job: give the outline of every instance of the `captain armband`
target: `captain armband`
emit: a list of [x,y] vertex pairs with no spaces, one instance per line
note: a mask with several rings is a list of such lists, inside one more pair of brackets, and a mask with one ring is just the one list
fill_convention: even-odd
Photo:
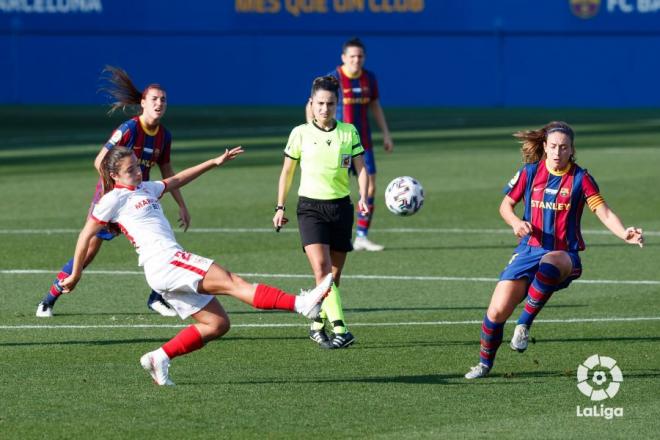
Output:
[[603,198],[600,194],[596,194],[587,198],[587,203],[589,207],[590,210],[594,211],[601,205],[605,203],[604,199]]

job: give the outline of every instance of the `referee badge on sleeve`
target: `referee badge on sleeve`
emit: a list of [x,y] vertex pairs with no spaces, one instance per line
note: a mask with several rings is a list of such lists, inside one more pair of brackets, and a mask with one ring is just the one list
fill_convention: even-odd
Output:
[[351,166],[351,162],[352,156],[349,154],[342,154],[341,159],[341,167],[344,168],[350,168]]

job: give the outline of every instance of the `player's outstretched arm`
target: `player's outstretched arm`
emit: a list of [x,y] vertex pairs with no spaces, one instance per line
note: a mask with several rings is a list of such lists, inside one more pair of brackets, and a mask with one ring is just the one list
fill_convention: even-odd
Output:
[[595,214],[604,225],[615,235],[630,244],[636,244],[643,248],[644,241],[643,232],[642,228],[630,227],[626,228],[620,219],[609,207],[606,203],[603,203],[595,209]]
[[215,158],[211,159],[192,167],[185,169],[173,176],[165,179],[163,181],[166,185],[165,192],[179,188],[185,185],[211,169],[222,165],[227,162],[232,160],[244,152],[242,145],[231,149],[226,149],[223,154]]
[[103,225],[89,217],[86,223],[80,233],[77,242],[74,254],[74,260],[71,275],[59,282],[65,293],[72,291],[74,289],[81,277],[85,259],[90,241],[103,227]]

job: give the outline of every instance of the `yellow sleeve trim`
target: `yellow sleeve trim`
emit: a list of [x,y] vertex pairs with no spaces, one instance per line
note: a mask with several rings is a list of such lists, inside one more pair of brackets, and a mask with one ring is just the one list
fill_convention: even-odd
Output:
[[592,211],[594,211],[601,205],[605,203],[605,202],[603,198],[600,194],[596,194],[591,196],[587,199],[587,203],[589,207]]

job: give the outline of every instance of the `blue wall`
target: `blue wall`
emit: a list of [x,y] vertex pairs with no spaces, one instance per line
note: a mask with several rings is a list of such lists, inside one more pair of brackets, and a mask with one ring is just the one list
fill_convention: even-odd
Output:
[[199,0],[188,2],[149,0],[0,0],[0,103],[98,103],[104,101],[97,93],[99,73],[106,63],[125,67],[139,87],[155,81],[166,86],[172,104],[300,104],[306,99],[312,78],[338,65],[342,41],[356,34],[362,38],[368,47],[367,67],[378,73],[383,104],[390,106],[537,106],[622,107],[656,106],[660,101],[660,1],[652,0]]

